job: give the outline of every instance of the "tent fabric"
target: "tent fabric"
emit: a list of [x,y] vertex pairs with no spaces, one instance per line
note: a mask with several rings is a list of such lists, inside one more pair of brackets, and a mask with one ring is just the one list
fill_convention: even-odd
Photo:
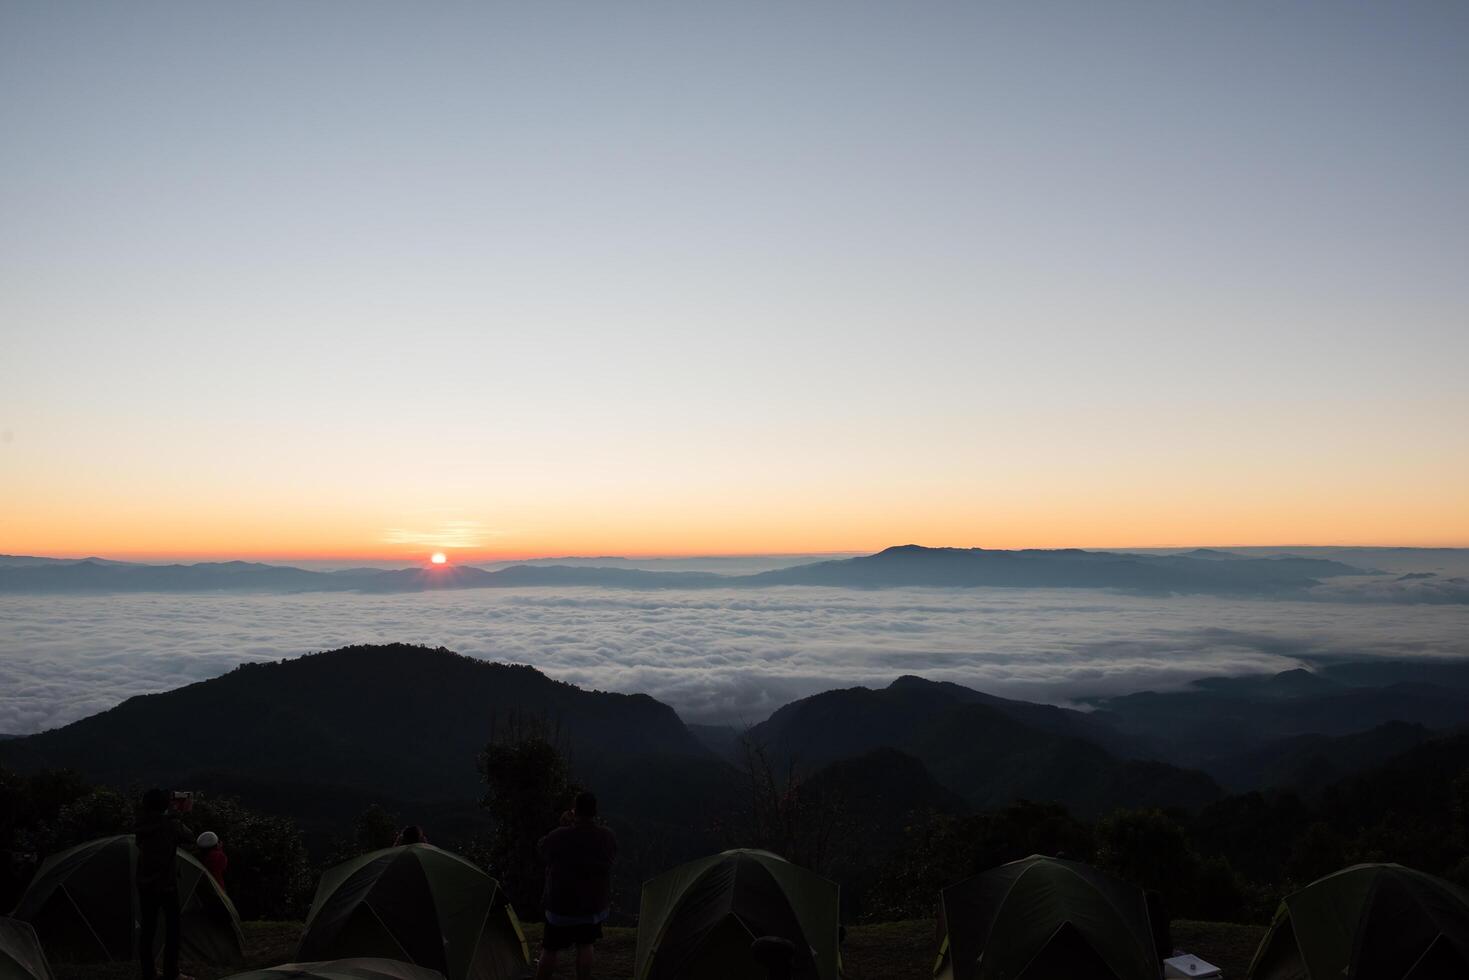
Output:
[[796,947],[793,976],[815,980],[836,980],[841,975],[839,945],[839,888],[834,883],[764,850],[736,849],[688,862],[645,883],[642,890],[634,977],[638,980],[704,980],[741,980],[766,977],[749,950],[754,939],[774,935],[791,941]]
[[[31,924],[53,959],[72,962],[135,961],[140,917],[135,879],[138,852],[131,833],[90,841],[52,856],[43,863],[17,905],[14,916]],[[181,951],[186,958],[217,964],[237,963],[243,959],[243,937],[237,912],[207,870],[191,855],[180,849],[177,864],[177,881],[181,907]],[[161,949],[163,931],[160,925],[158,942]]]
[[529,972],[529,954],[520,923],[498,883],[466,859],[428,844],[413,844],[368,853],[327,870],[319,883],[298,952],[301,961],[323,961],[343,957],[376,957],[396,960],[438,971],[450,980],[518,980]]
[[34,929],[27,923],[16,919],[0,917],[0,980],[55,980]]
[[236,974],[225,980],[444,980],[444,975],[439,971],[395,960],[379,958],[350,958],[321,962],[293,963]]
[[1469,976],[1469,892],[1431,875],[1394,864],[1366,864],[1353,866],[1323,877],[1284,899],[1250,966],[1249,975],[1254,980],[1364,980]]
[[1035,855],[988,871],[942,890],[940,913],[947,934],[934,975],[960,980],[1034,980],[1061,975],[1081,980],[1155,980],[1160,974],[1143,890],[1082,863]]

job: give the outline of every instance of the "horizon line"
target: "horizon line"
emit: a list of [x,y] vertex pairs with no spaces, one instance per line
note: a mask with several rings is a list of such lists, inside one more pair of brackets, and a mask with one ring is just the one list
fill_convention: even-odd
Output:
[[312,555],[246,551],[232,552],[128,551],[105,553],[98,551],[49,553],[40,551],[0,551],[0,557],[31,557],[64,561],[101,560],[192,564],[231,561],[250,561],[264,564],[292,562],[404,562],[412,565],[428,560],[433,553],[442,552],[455,564],[468,565],[561,560],[572,561],[617,560],[638,561],[686,561],[771,558],[805,558],[820,559],[871,555],[895,547],[915,545],[932,549],[951,548],[960,550],[1019,551],[1079,550],[1101,552],[1179,551],[1198,549],[1217,550],[1314,548],[1351,549],[1467,550],[1469,544],[1336,543],[1267,543],[1247,544],[1193,543],[1177,544],[1083,545],[992,547],[981,545],[918,545],[914,541],[868,549],[820,550],[814,551],[792,550],[724,552],[664,552],[540,553],[459,555],[475,549],[447,547],[431,548],[410,554],[357,553]]

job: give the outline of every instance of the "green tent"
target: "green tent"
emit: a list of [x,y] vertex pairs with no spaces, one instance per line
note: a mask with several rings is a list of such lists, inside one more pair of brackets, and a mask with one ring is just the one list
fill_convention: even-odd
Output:
[[[53,960],[78,962],[135,961],[139,916],[135,876],[138,852],[131,833],[90,841],[49,857],[38,870],[15,910],[14,916],[31,924]],[[187,958],[210,963],[235,963],[243,959],[243,938],[236,909],[197,859],[182,850],[178,852],[177,877],[181,906],[181,951]],[[157,941],[161,949],[163,929],[160,921]]]
[[1043,980],[1059,977],[1075,980],[1157,980],[1161,972],[1152,936],[1145,895],[1139,887],[1111,877],[1084,863],[1034,855],[990,870],[941,891],[940,919],[946,933],[934,974],[944,980]]
[[780,936],[796,945],[795,977],[834,980],[841,976],[839,945],[839,886],[765,850],[729,850],[682,865],[642,885],[634,980],[764,980],[766,974],[751,955],[751,942],[763,936]]
[[1430,980],[1469,976],[1469,893],[1439,878],[1394,864],[1361,864],[1327,875],[1284,899],[1249,969],[1252,980]]
[[55,980],[34,930],[28,923],[15,919],[0,917],[0,980]]
[[380,850],[349,860],[325,872],[316,892],[297,956],[305,962],[346,957],[379,957],[398,960],[440,971],[450,980],[517,980],[528,973],[528,951],[518,919],[497,882],[464,858],[425,843]]
[[438,971],[394,960],[378,958],[352,958],[321,962],[286,964],[237,974],[225,980],[444,980],[444,975]]

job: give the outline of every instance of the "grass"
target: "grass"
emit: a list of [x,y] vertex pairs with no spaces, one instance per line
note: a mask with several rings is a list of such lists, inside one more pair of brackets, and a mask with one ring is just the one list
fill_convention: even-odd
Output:
[[[911,920],[849,927],[843,953],[847,980],[930,980],[934,953],[934,926],[931,920]],[[1222,967],[1230,980],[1241,980],[1265,929],[1259,926],[1177,920],[1171,924],[1174,945]],[[187,962],[184,970],[202,980],[221,980],[245,969],[255,969],[292,961],[302,925],[297,922],[245,922],[246,966],[221,969]],[[628,980],[632,977],[637,929],[608,927],[598,948],[595,975],[602,980]],[[56,980],[136,980],[135,964],[55,964]],[[526,925],[526,934],[534,952],[539,943],[540,925]],[[568,958],[556,973],[557,978],[573,976]]]

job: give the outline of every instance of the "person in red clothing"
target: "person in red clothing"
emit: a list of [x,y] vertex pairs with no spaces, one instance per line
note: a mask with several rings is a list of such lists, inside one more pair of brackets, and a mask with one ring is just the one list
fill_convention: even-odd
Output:
[[617,852],[617,843],[612,831],[597,822],[597,799],[592,793],[582,792],[576,796],[573,809],[562,816],[561,825],[539,841],[538,850],[546,865],[544,901],[545,916],[542,949],[536,974],[537,980],[549,980],[555,970],[559,952],[574,946],[576,950],[575,970],[578,980],[590,980],[593,961],[593,945],[602,935],[602,925],[609,913],[611,890],[611,868]]
[[199,835],[196,843],[199,850],[199,859],[218,885],[221,891],[225,891],[225,880],[224,876],[228,866],[228,859],[216,834],[210,830]]

